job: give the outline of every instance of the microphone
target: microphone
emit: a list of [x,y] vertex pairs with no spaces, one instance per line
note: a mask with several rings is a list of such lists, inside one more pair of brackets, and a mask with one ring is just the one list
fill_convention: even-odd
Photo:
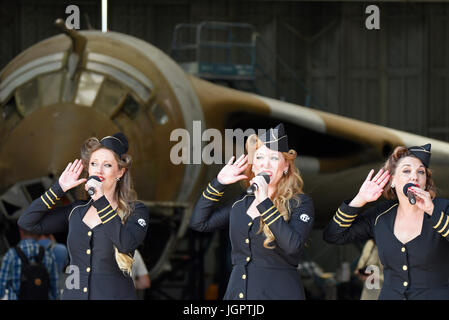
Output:
[[[254,194],[257,189],[258,189],[258,185],[255,183],[253,183],[253,184],[249,186],[247,190],[247,194],[250,195]],[[270,181],[270,177],[269,174],[265,172],[262,172],[257,175],[258,176],[263,176],[268,185]]]
[[412,191],[408,189],[411,187],[419,187],[419,186],[412,183],[409,183],[405,185],[403,189],[403,193],[408,197],[410,204],[415,205],[416,203],[416,198]]
[[[93,179],[97,181],[101,182],[105,180],[102,176],[90,176],[88,177],[86,182],[90,180],[91,179]],[[95,194],[95,190],[96,191],[94,187],[89,187],[87,192],[88,192],[89,195],[92,196]]]

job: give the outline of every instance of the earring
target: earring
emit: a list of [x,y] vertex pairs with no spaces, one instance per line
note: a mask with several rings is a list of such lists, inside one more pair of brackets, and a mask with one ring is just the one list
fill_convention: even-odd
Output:
[[115,177],[116,182],[119,182],[120,180],[121,179],[117,177],[116,179]]
[[391,188],[395,188],[395,185],[393,184],[391,184]]
[[284,170],[283,173],[285,175],[287,175],[288,171],[289,170]]

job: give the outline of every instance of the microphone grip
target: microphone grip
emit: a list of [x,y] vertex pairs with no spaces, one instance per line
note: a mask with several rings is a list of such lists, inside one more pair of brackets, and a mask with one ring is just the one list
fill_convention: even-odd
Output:
[[408,191],[407,194],[410,204],[415,205],[416,203],[416,198],[414,194],[410,191]]

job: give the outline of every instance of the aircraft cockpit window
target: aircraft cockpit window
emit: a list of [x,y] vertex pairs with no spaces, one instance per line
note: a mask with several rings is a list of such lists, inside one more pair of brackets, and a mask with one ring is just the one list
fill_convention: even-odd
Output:
[[130,118],[134,120],[136,116],[139,109],[139,103],[130,95],[128,95],[122,107],[122,111]]
[[168,116],[160,105],[156,103],[151,108],[151,112],[156,121],[161,125],[163,125],[167,123],[168,121]]
[[128,90],[127,90],[117,82],[110,79],[106,78],[103,83],[94,104],[94,108],[95,108],[110,117],[115,114],[116,114],[127,94]]
[[63,74],[61,72],[52,73],[43,75],[39,77],[39,89],[41,98],[41,102],[42,106],[52,105],[59,102],[62,79]]
[[88,106],[92,106],[93,102],[94,102],[100,87],[105,77],[102,75],[90,72],[82,72],[80,78],[78,86],[77,95],[76,93],[75,103],[78,104]]
[[32,111],[39,106],[39,96],[38,83],[36,78],[21,86],[21,87],[17,89],[16,94],[17,108],[21,115],[24,116]]
[[2,115],[3,119],[8,120],[13,113],[18,112],[16,100],[14,94],[11,99],[7,102],[3,108],[2,113]]

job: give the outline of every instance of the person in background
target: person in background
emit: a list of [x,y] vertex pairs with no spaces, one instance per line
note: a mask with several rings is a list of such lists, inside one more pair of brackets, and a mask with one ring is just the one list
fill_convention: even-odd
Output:
[[363,287],[361,296],[359,300],[378,300],[379,295],[382,287],[384,278],[383,271],[383,267],[380,260],[377,247],[374,241],[370,238],[365,244],[363,248],[354,273],[363,283]]
[[136,248],[134,255],[134,260],[132,266],[132,275],[134,280],[134,284],[137,291],[137,296],[139,300],[143,300],[144,296],[144,290],[151,287],[151,283],[149,273],[146,266],[144,261],[139,251]]
[[46,291],[49,298],[35,297],[31,296],[25,292],[23,292],[24,288],[21,288],[21,276],[23,263],[15,247],[9,249],[4,256],[0,269],[0,297],[5,297],[2,299],[13,300],[18,300],[27,295],[26,299],[33,299],[54,300],[58,298],[58,270],[55,257],[52,253],[44,250],[37,241],[37,235],[19,228],[20,240],[17,246],[23,253],[29,262],[36,262],[41,247],[43,254],[42,263],[48,274],[48,284],[45,279],[36,279],[41,283],[35,283],[37,288],[47,286]]

